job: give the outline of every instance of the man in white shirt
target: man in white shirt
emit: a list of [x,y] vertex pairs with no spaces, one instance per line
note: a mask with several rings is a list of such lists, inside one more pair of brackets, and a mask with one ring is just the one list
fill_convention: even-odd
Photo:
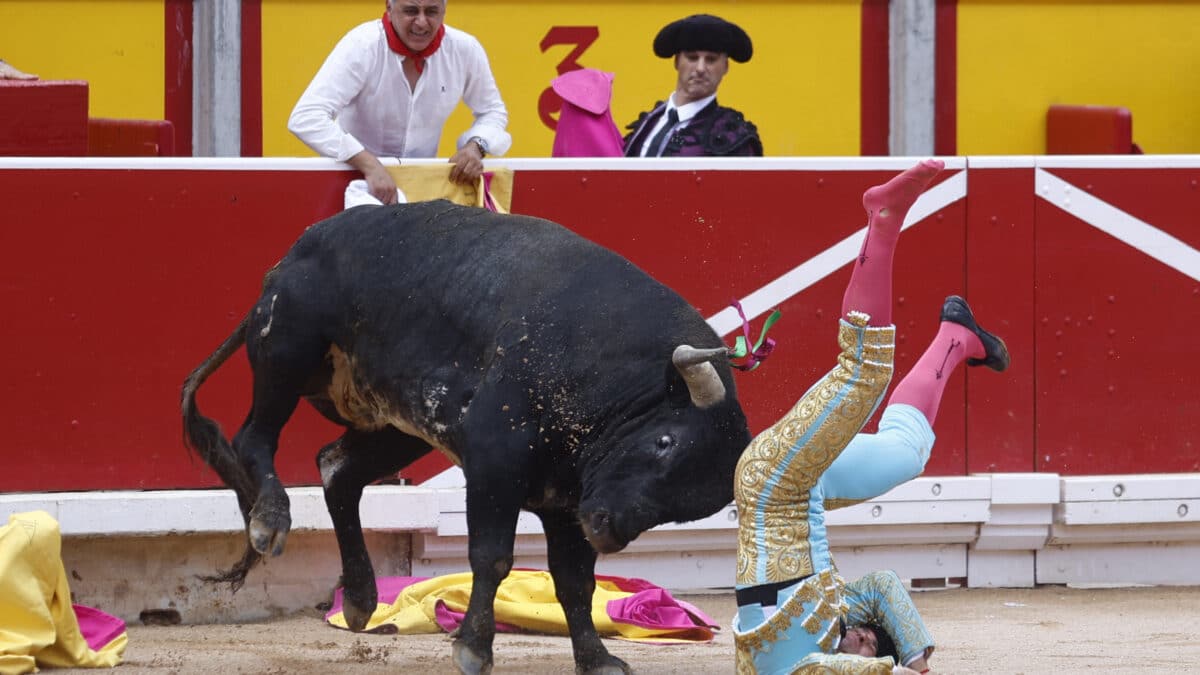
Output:
[[444,24],[446,0],[388,0],[383,18],[356,26],[339,41],[294,107],[287,128],[317,153],[348,163],[363,173],[366,192],[383,204],[395,203],[399,197],[394,180],[378,159],[382,156],[426,158],[435,156],[445,122],[461,99],[473,112],[474,124],[458,137],[450,178],[459,183],[475,183],[482,173],[484,155],[502,155],[510,148],[512,139],[506,128],[508,116],[482,45],[473,36]]
[[730,58],[739,63],[749,62],[753,52],[751,39],[740,26],[715,16],[699,13],[668,24],[657,35],[653,44],[654,53],[661,58],[673,58],[677,76],[677,87],[666,102],[658,102],[652,110],[643,113],[626,128],[630,130],[624,141],[625,156],[636,157],[684,156],[763,156],[763,148],[756,127],[737,110],[718,105],[716,97],[719,84],[728,71]]

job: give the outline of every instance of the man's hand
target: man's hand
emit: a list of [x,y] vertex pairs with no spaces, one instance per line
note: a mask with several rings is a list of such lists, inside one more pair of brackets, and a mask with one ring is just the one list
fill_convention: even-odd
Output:
[[25,73],[19,70],[1,59],[0,60],[0,79],[29,80],[34,80],[39,79],[37,75]]
[[481,149],[473,140],[467,143],[450,158],[449,162],[454,164],[449,176],[451,181],[459,184],[470,185],[477,183],[484,170],[483,161],[483,153]]
[[369,193],[385,205],[395,204],[398,200],[397,187],[393,177],[375,156],[365,149],[349,159],[348,163],[360,171],[366,180]]

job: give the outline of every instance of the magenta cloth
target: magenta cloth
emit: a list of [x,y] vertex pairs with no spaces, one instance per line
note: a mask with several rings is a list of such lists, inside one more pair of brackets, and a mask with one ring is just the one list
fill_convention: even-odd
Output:
[[711,628],[720,627],[713,619],[692,604],[674,598],[663,588],[651,588],[633,594],[625,598],[609,601],[606,608],[610,617],[615,621],[646,628],[687,629],[694,628],[700,623]]
[[585,68],[567,72],[552,80],[551,87],[564,100],[558,121],[552,151],[552,157],[623,157],[623,140],[618,128],[613,120],[610,107],[614,74],[590,68]]
[[483,172],[484,196],[484,207],[488,210],[494,212],[501,212],[491,193],[491,183],[494,175],[493,172]]
[[[435,621],[446,633],[451,633],[457,629],[462,623],[465,617],[464,613],[455,611],[449,608],[444,602],[439,600],[435,605]],[[498,621],[494,623],[498,632],[515,633],[526,632],[522,628]]]
[[73,604],[72,606],[78,622],[80,631],[90,648],[94,651],[98,651],[114,639],[126,632],[126,626],[123,620],[94,608],[81,605]]
[[[431,577],[398,576],[400,577],[377,577],[376,581],[379,603],[388,604],[393,603],[402,591],[408,586],[425,580]],[[331,608],[326,615],[326,619],[343,610],[343,589],[340,585],[335,590]]]

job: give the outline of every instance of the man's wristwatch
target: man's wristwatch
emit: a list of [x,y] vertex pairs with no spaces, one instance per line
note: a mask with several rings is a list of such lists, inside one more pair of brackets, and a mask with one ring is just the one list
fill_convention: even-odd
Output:
[[488,153],[488,147],[486,142],[480,137],[476,136],[469,139],[469,142],[476,144],[480,151],[482,156],[486,156]]

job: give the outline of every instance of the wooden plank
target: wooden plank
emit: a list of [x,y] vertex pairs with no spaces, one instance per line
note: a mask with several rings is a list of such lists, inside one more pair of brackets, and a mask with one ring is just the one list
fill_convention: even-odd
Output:
[[1037,582],[1081,585],[1099,584],[1200,585],[1200,565],[1195,564],[1200,558],[1200,542],[1178,543],[1049,546],[1037,553]]
[[1200,473],[1177,474],[1108,475],[1102,476],[1074,476],[1062,478],[1061,498],[1063,502],[1165,499],[1200,499]]
[[1055,506],[1055,522],[1067,525],[1200,522],[1200,499],[1161,499],[1155,500],[1092,502],[1068,502]]
[[[0,513],[16,513],[38,509],[47,511],[58,521],[63,536],[101,536],[228,532],[242,532],[245,526],[234,494],[231,490],[214,490],[80,492],[49,495],[18,493],[0,495]],[[397,486],[370,486],[365,490],[360,510],[364,528],[384,530],[426,530],[435,528],[438,516],[434,491],[425,489]],[[331,530],[332,526],[321,489],[315,487],[287,488],[290,503],[293,530]]]
[[1107,525],[1072,525],[1052,524],[1047,545],[1080,544],[1109,544],[1155,542],[1177,542],[1200,541],[1200,523],[1196,522],[1151,524],[1144,523]]

